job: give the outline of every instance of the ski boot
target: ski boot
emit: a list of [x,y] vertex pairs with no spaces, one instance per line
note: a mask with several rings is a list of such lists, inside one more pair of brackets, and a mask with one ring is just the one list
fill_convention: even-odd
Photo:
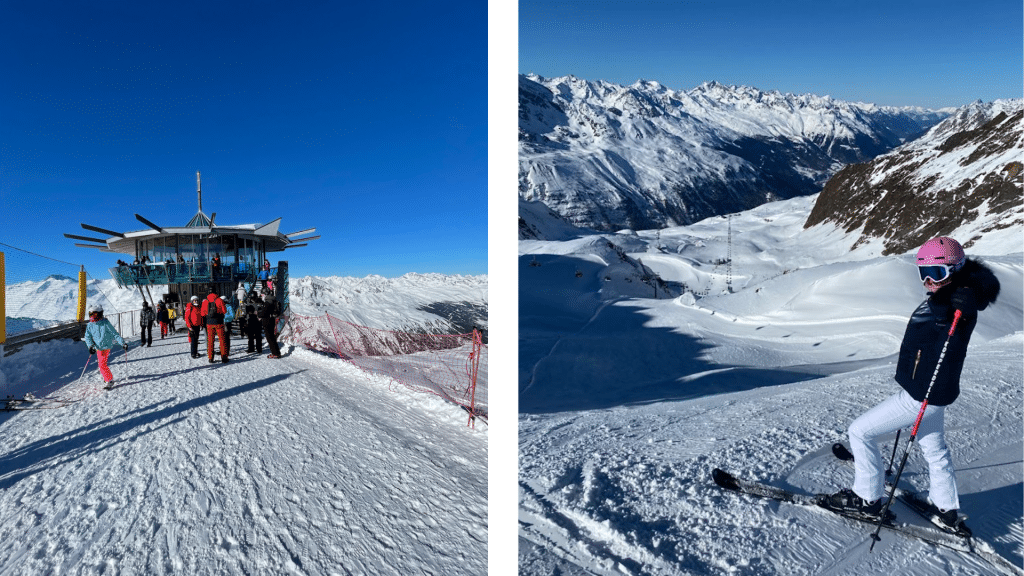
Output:
[[967,538],[972,537],[972,531],[963,523],[967,519],[967,515],[960,515],[957,509],[943,511],[937,508],[930,500],[918,494],[905,494],[902,498],[903,502],[916,510],[939,528],[948,533]]
[[[830,495],[820,495],[818,499],[818,505],[842,515],[864,520],[874,521],[880,519],[883,507],[881,499],[870,502],[865,501],[850,489],[846,488]],[[890,522],[896,517],[893,512],[887,511],[885,520]]]

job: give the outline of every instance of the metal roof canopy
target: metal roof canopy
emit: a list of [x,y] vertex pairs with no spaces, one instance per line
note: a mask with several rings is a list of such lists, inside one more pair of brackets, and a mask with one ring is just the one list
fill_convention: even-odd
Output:
[[278,218],[266,224],[252,224],[232,226],[215,226],[216,211],[208,218],[202,210],[200,174],[197,170],[197,189],[199,209],[190,221],[183,227],[162,227],[138,214],[134,214],[135,218],[146,225],[148,229],[122,233],[82,223],[81,228],[109,235],[107,239],[96,238],[64,234],[68,238],[93,242],[104,243],[105,247],[77,243],[76,246],[97,248],[102,251],[129,254],[135,254],[137,241],[185,235],[205,235],[234,236],[255,241],[263,241],[264,252],[278,252],[290,248],[306,246],[304,242],[320,238],[320,236],[301,238],[294,237],[315,232],[316,228],[311,228],[285,235],[278,231],[282,218]]

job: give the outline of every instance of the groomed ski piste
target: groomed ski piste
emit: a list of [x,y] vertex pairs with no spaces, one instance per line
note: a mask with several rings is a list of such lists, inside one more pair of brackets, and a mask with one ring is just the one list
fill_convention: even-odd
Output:
[[[713,484],[710,472],[718,466],[740,477],[807,494],[832,492],[852,484],[852,465],[832,457],[831,444],[845,441],[848,423],[900,388],[894,381],[895,358],[909,315],[926,296],[908,256],[880,256],[877,245],[867,244],[849,252],[856,237],[831,228],[801,229],[814,197],[769,204],[733,217],[733,294],[724,294],[729,271],[721,264],[728,252],[728,221],[721,217],[670,230],[582,236],[561,241],[520,241],[519,573],[523,575],[850,575],[987,575],[1007,573],[981,558],[884,531],[870,553],[872,527],[820,510],[728,492]],[[967,251],[992,267],[1003,287],[997,304],[980,314],[963,373],[961,397],[946,412],[946,437],[956,466],[962,510],[975,536],[1017,567],[1024,563],[1024,405],[1021,228],[1017,226],[987,234]],[[665,279],[708,294],[653,298],[653,291],[603,241],[607,239]],[[915,446],[899,484],[907,489],[927,489],[927,466]],[[910,510],[894,505],[898,520],[925,525]],[[977,230],[966,228],[951,235],[971,239]],[[896,461],[902,456],[909,430],[903,433]],[[893,444],[890,436],[881,448],[889,456]]]
[[110,360],[116,388],[104,391],[94,356],[84,377],[79,379],[89,354],[84,342],[58,341],[29,345],[0,363],[8,389],[29,390],[47,382],[44,391],[79,400],[62,408],[0,412],[0,575],[102,574],[137,575],[184,574],[218,575],[483,574],[487,569],[487,425],[467,428],[466,412],[432,395],[413,392],[338,359],[285,345],[281,360],[245,352],[245,342],[233,338],[230,363],[207,363],[205,334],[200,341],[201,359],[190,359],[185,332],[161,340],[157,328],[152,347],[139,348],[136,336],[126,356],[116,345]]

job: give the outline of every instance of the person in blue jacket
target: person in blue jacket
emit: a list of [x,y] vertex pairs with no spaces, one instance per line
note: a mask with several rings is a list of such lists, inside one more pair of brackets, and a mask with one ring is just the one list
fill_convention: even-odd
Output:
[[220,298],[224,303],[225,309],[226,311],[224,317],[224,340],[229,351],[230,349],[230,344],[232,324],[235,314],[235,312],[229,300],[224,297],[226,296],[220,296]]
[[103,307],[97,304],[90,307],[89,312],[90,320],[86,328],[84,339],[89,348],[90,354],[98,354],[99,369],[107,388],[113,384],[113,376],[108,364],[109,355],[114,342],[118,343],[126,352],[129,347],[107,318],[103,318]]

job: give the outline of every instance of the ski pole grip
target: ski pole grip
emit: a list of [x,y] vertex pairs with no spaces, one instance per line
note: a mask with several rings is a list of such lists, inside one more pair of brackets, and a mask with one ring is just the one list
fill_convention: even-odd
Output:
[[948,336],[952,336],[955,330],[957,324],[962,315],[961,310],[957,309],[954,313],[954,317]]

